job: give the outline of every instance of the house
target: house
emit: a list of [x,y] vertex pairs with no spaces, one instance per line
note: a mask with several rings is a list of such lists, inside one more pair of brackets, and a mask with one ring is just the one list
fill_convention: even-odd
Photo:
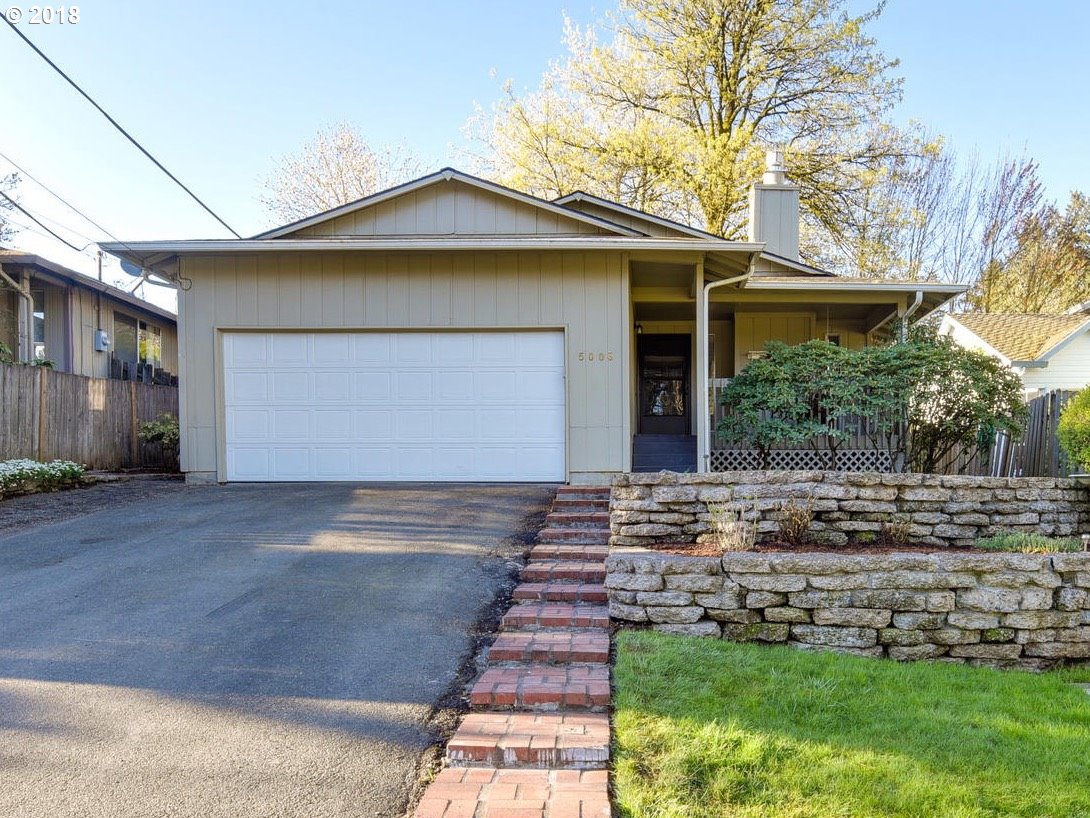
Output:
[[183,283],[180,301],[182,467],[190,481],[425,480],[599,482],[636,467],[702,470],[728,468],[711,434],[711,386],[741,370],[773,338],[795,343],[821,337],[854,348],[874,342],[898,319],[919,319],[965,291],[963,285],[841,278],[799,261],[799,190],[787,182],[779,155],[773,154],[763,181],[752,189],[749,240],[731,241],[580,192],[549,202],[449,168],[363,199],[247,239],[109,243],[103,248]]
[[55,370],[92,377],[171,381],[178,370],[177,319],[173,313],[116,288],[33,254],[0,248],[0,340],[20,361],[49,360]]
[[998,359],[1020,376],[1029,397],[1053,390],[1078,390],[1090,384],[1090,303],[1077,306],[1065,314],[957,313],[945,315],[939,329],[960,346],[984,352]]

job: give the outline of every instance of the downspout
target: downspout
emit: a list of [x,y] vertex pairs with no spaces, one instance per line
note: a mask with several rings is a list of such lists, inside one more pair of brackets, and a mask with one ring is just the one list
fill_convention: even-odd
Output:
[[[706,283],[703,287],[702,310],[702,322],[703,336],[700,340],[703,349],[707,350],[709,334],[709,296],[712,289],[745,281],[749,279],[753,273],[755,259],[758,253],[754,252],[750,254],[747,270],[744,274],[730,278]],[[697,463],[700,470],[705,473],[710,472],[710,439],[711,431],[710,426],[711,416],[704,416],[702,421],[705,432],[698,439],[702,451],[698,451]],[[707,366],[703,366],[698,374],[699,391],[701,411],[702,416],[708,399],[709,387]]]
[[917,290],[913,302],[907,309],[901,318],[901,323],[899,331],[900,342],[905,343],[908,339],[908,323],[910,318],[919,308],[922,304],[924,293],[922,290]]
[[25,307],[19,310],[18,331],[18,349],[17,353],[20,360],[25,362],[30,361],[30,348],[28,344],[28,326],[33,319],[33,299],[31,293],[7,274],[0,264],[0,278],[14,289],[19,296],[25,301]]

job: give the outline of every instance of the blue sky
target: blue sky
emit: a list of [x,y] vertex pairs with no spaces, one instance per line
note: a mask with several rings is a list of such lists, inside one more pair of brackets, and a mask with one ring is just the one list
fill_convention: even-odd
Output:
[[[508,77],[519,87],[534,87],[550,60],[563,57],[562,21],[565,10],[578,23],[594,22],[612,3],[541,0],[529,2],[326,2],[319,4],[159,0],[155,3],[87,2],[77,25],[21,25],[21,29],[83,85],[172,170],[245,236],[273,224],[257,197],[276,158],[299,148],[319,127],[341,121],[353,122],[375,144],[400,142],[433,166],[470,166],[463,129],[476,104],[490,109]],[[1090,156],[1084,135],[1090,130],[1090,96],[1081,55],[1090,25],[1090,3],[1048,0],[1033,7],[1007,0],[892,0],[871,31],[887,54],[900,58],[906,97],[895,118],[920,121],[964,155],[975,151],[987,161],[1004,152],[1025,152],[1039,160],[1048,196],[1065,201],[1071,189],[1090,191]],[[0,27],[0,150],[122,239],[220,237],[226,233],[130,146],[6,27]],[[27,181],[19,192],[25,206],[85,235],[77,244],[104,236]],[[93,260],[25,230],[13,242],[86,272],[94,272]]]

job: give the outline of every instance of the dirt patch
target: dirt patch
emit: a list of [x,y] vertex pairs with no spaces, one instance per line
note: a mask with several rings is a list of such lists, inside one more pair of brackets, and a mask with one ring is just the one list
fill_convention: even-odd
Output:
[[186,490],[181,475],[145,474],[119,476],[113,475],[88,485],[54,492],[37,493],[6,498],[0,502],[0,538],[40,526],[55,524],[117,506],[160,499],[166,494]]

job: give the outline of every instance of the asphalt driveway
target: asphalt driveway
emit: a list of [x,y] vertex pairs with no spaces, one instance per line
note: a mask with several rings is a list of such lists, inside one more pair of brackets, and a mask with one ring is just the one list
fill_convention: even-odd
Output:
[[310,484],[190,488],[174,485],[156,496],[0,538],[0,816],[203,816],[394,816],[404,809],[421,754],[434,737],[426,721],[472,646],[471,626],[508,578],[520,525],[527,516],[543,509],[554,489],[541,486],[372,486]]

